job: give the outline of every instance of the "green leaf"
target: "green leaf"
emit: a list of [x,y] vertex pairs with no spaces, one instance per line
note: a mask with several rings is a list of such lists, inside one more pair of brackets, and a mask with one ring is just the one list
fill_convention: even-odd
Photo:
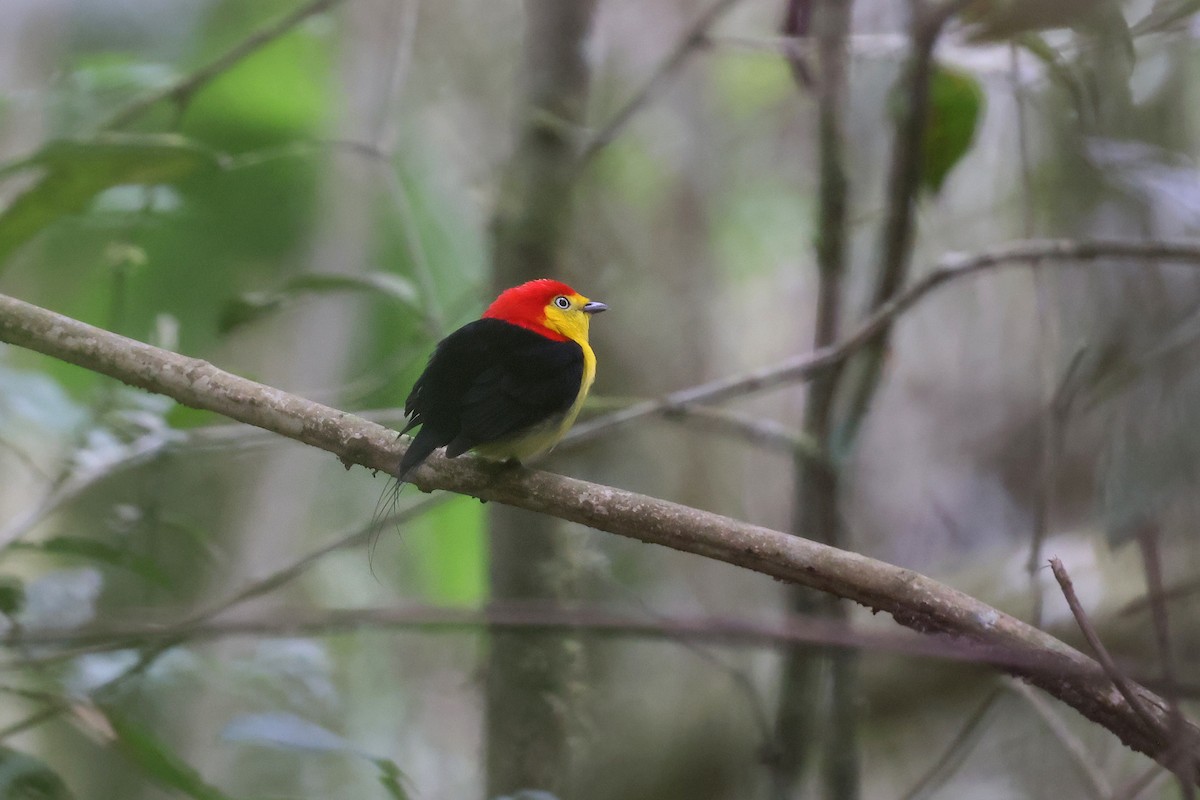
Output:
[[183,760],[151,732],[109,708],[105,708],[105,714],[124,753],[149,777],[164,787],[176,790],[196,800],[228,800],[227,796],[216,788],[206,783],[197,771]]
[[407,777],[392,760],[384,758],[376,758],[370,760],[381,771],[378,777],[381,784],[393,800],[410,800],[411,796],[404,786]]
[[[0,578],[0,614],[11,617],[19,612],[24,604],[25,598],[24,585],[17,577],[3,574]],[[0,800],[4,795],[0,794]]]
[[82,212],[98,193],[115,186],[133,184],[145,186],[176,182],[202,172],[219,168],[223,158],[214,152],[178,135],[106,133],[87,139],[67,139],[50,142],[29,158],[0,167],[0,180],[17,174],[40,171],[40,176],[0,214],[0,265],[19,247],[47,226],[61,217]]
[[978,81],[970,73],[936,64],[930,81],[930,104],[924,139],[924,155],[921,182],[922,186],[933,194],[937,194],[951,171],[970,149],[985,101],[984,93]]
[[412,283],[392,273],[374,272],[358,275],[314,272],[295,276],[276,289],[271,291],[246,293],[229,302],[222,311],[218,325],[220,332],[227,333],[242,325],[257,321],[306,295],[345,292],[363,292],[380,296],[410,308],[420,308],[420,297]]
[[41,760],[6,747],[0,747],[0,800],[71,800],[74,796],[59,775]]
[[43,552],[48,554],[78,557],[128,570],[151,582],[166,588],[171,587],[171,579],[153,560],[124,548],[117,547],[99,540],[81,537],[61,536],[37,542],[16,542],[11,545],[14,549]]

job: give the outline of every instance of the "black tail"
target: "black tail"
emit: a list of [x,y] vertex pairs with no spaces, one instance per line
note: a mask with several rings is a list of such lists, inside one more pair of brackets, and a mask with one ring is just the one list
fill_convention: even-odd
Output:
[[434,450],[449,441],[427,426],[423,426],[416,436],[415,436],[404,454],[394,475],[398,482],[404,483],[411,471],[421,464]]

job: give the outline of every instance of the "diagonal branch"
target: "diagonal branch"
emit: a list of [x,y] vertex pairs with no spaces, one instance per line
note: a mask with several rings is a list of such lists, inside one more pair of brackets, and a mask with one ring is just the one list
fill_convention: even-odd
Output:
[[836,344],[796,356],[754,371],[677,391],[659,399],[643,401],[576,426],[566,440],[575,443],[591,439],[614,428],[654,415],[678,410],[694,404],[716,403],[806,380],[821,371],[841,363],[889,329],[895,319],[933,291],[957,279],[998,268],[1022,267],[1033,270],[1055,269],[1070,266],[1076,267],[1110,259],[1117,259],[1160,264],[1173,262],[1191,267],[1200,267],[1200,240],[1115,240],[1024,240],[998,246],[994,249],[972,254],[952,254],[943,258],[936,267],[877,309],[850,334]]
[[100,127],[105,131],[124,127],[143,115],[157,104],[169,100],[182,105],[214,79],[235,66],[247,57],[292,30],[303,21],[336,5],[343,0],[311,0],[287,15],[264,26],[207,64],[174,82],[136,99],[114,112]]
[[1133,682],[1121,672],[1108,652],[1082,606],[1074,590],[1073,583],[1061,561],[1056,557],[1050,559],[1050,566],[1072,613],[1081,631],[1108,678],[1133,709],[1141,721],[1151,730],[1155,725],[1150,709],[1146,708],[1136,691]]
[[640,88],[612,118],[605,126],[601,129],[583,146],[578,162],[579,167],[586,165],[621,133],[628,123],[649,101],[667,79],[680,69],[692,52],[707,41],[708,30],[739,0],[714,0],[688,28],[667,57],[655,70]]
[[[1130,747],[1159,760],[1174,760],[1181,748],[1200,755],[1200,730],[1194,724],[1174,725],[1165,701],[1143,687],[1131,685],[1135,703],[1111,691],[1098,664],[1072,647],[976,599],[912,571],[795,536],[620,489],[522,468],[504,468],[472,458],[434,458],[415,473],[413,482],[424,491],[443,489],[547,514],[601,530],[717,560],[830,593],[891,614],[899,623],[923,633],[956,635],[976,644],[1010,649],[1030,657],[1031,666],[1011,669],[1119,736]],[[186,405],[219,413],[328,451],[347,464],[388,471],[395,468],[401,451],[394,432],[348,413],[222,371],[207,362],[162,350],[9,297],[0,296],[0,341],[28,348],[170,397]]]

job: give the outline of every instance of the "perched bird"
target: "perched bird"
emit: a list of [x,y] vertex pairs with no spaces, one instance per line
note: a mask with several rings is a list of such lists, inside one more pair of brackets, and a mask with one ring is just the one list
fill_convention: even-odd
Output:
[[480,318],[456,330],[438,344],[404,404],[408,423],[400,434],[421,426],[401,460],[395,476],[400,483],[438,447],[446,446],[446,457],[455,457],[469,450],[495,460],[523,460],[549,450],[563,437],[578,415],[595,376],[596,358],[588,340],[590,316],[608,309],[604,303],[589,300],[561,282],[540,278],[502,292]]

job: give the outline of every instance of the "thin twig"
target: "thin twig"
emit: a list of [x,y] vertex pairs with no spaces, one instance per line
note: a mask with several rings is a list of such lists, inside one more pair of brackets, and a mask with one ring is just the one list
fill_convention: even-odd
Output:
[[385,185],[392,202],[400,228],[412,261],[413,272],[421,291],[421,307],[427,332],[436,339],[440,339],[448,332],[446,319],[433,277],[434,273],[423,240],[409,194],[390,159],[382,165]]
[[[337,535],[330,541],[299,557],[262,578],[253,581],[224,599],[209,605],[167,628],[151,626],[156,635],[141,631],[122,636],[114,635],[99,648],[85,642],[76,649],[23,659],[23,663],[50,663],[101,650],[124,649],[143,646],[148,639],[156,641],[150,660],[194,637],[193,631],[201,628],[211,620],[248,601],[272,592],[302,575],[331,553],[366,543],[374,533],[402,524],[452,499],[453,495],[425,497],[402,509]],[[22,638],[23,634],[9,636],[14,642]]]
[[1111,796],[1113,788],[1100,767],[1090,756],[1084,743],[1073,733],[1065,722],[1036,689],[1019,680],[1009,680],[1006,685],[1009,690],[1026,702],[1054,737],[1063,747],[1079,775],[1088,786],[1090,797],[1101,798]]
[[811,26],[813,4],[812,0],[787,0],[783,22],[780,29],[784,55],[789,64],[794,81],[801,90],[813,89],[814,83],[804,46],[807,42]]
[[739,0],[714,0],[687,29],[664,61],[654,70],[641,87],[613,117],[582,148],[578,162],[580,169],[587,164],[620,134],[629,122],[649,101],[662,85],[680,68],[695,49],[706,42],[708,30]]
[[22,539],[48,516],[82,495],[90,488],[119,471],[152,461],[161,455],[172,443],[172,438],[156,434],[148,434],[126,445],[120,458],[103,467],[85,470],[64,470],[61,480],[57,480],[46,496],[39,502],[11,521],[0,532],[0,551]]
[[[881,308],[901,292],[909,274],[916,235],[915,209],[924,163],[923,147],[929,111],[930,87],[934,68],[933,51],[952,10],[949,5],[931,8],[922,0],[909,0],[911,17],[910,52],[899,85],[900,96],[886,190],[886,211],[877,266],[868,306],[871,311]],[[846,389],[846,415],[839,429],[838,451],[846,450],[857,435],[882,375],[884,358],[889,343],[891,326],[888,321],[856,357],[857,366],[848,377]]]
[[49,704],[21,719],[0,729],[0,743],[20,733],[57,718],[67,708],[63,702]]
[[25,465],[28,469],[47,481],[51,481],[55,478],[35,460],[30,452],[6,436],[0,436],[0,448],[8,451],[18,460]]
[[880,334],[898,317],[935,289],[960,278],[997,268],[1021,267],[1036,270],[1058,268],[1107,259],[1137,259],[1179,263],[1194,267],[1200,266],[1200,241],[1076,240],[1032,240],[1014,242],[976,254],[951,254],[943,258],[936,267],[875,311],[852,333],[834,345],[789,358],[767,367],[674,392],[658,400],[648,400],[576,426],[568,436],[569,441],[588,440],[617,427],[678,407],[701,403],[716,403],[808,379],[820,371],[842,362]]
[[1200,578],[1194,578],[1177,584],[1168,589],[1165,588],[1159,597],[1154,597],[1149,594],[1139,597],[1131,601],[1117,611],[1117,616],[1125,616],[1143,612],[1151,609],[1153,603],[1159,600],[1165,603],[1171,603],[1186,600],[1200,592]]
[[801,459],[823,461],[825,457],[823,448],[813,438],[775,421],[726,410],[701,406],[677,406],[666,409],[662,412],[665,419],[693,425],[743,440],[747,443],[778,451]]
[[[1060,426],[1051,401],[1051,413],[1039,420],[1038,433],[1040,448],[1040,475],[1034,486],[1032,534],[1026,569],[1032,599],[1030,621],[1037,626],[1042,624],[1044,608],[1044,592],[1040,574],[1043,562],[1042,546],[1047,537],[1058,478],[1060,447]],[[1020,81],[1019,47],[1015,42],[1009,44],[1009,67],[1008,76],[1016,112],[1015,120],[1019,166],[1019,183],[1022,201],[1022,235],[1028,239],[1035,237],[1036,226],[1032,168],[1025,93]],[[1054,329],[1045,297],[1043,274],[1031,269],[1030,275],[1041,344],[1038,354],[1043,392],[1048,396],[1054,397],[1056,383],[1054,357],[1057,348],[1052,345]]]
[[1159,736],[1160,729],[1136,691],[1131,681],[1121,672],[1108,652],[1082,606],[1075,592],[1073,583],[1062,562],[1056,557],[1050,559],[1050,565],[1079,628],[1097,660],[1111,681],[1145,726],[1146,732]]
[[336,5],[343,0],[311,0],[287,15],[261,28],[209,63],[169,85],[153,91],[119,109],[99,127],[103,130],[121,129],[140,117],[160,102],[170,100],[182,107],[198,92],[214,79],[235,66],[245,58],[289,32],[303,21]]
[[[1058,481],[1066,432],[1078,388],[1078,373],[1086,351],[1080,347],[1072,357],[1061,379],[1052,391],[1047,411],[1041,421],[1040,473],[1038,479],[1034,505],[1030,551],[1026,564],[1026,570],[1033,598],[1031,620],[1034,624],[1041,625],[1044,608],[1044,594],[1040,577],[1043,561],[1043,548],[1048,535],[1051,508]],[[1047,384],[1051,380],[1049,359],[1044,352],[1042,356],[1044,366],[1043,379]],[[1035,292],[1038,292],[1039,317],[1046,323],[1048,319],[1042,316],[1040,292],[1035,271]],[[1043,332],[1048,330],[1048,323],[1043,325]]]
[[936,790],[976,744],[976,735],[994,705],[1001,695],[1003,691],[997,687],[992,690],[975,709],[957,732],[941,755],[907,792],[902,795],[900,800],[917,800]]
[[[685,641],[723,647],[773,649],[799,644],[850,651],[854,650],[1016,670],[1036,669],[1047,664],[1046,656],[1007,646],[994,646],[963,639],[921,637],[906,631],[863,631],[844,621],[799,614],[765,620],[716,615],[633,614],[585,604],[568,607],[541,601],[502,601],[477,609],[425,606],[342,609],[260,609],[212,617],[207,612],[171,622],[115,621],[69,630],[25,630],[0,637],[0,642],[9,649],[56,650],[15,657],[0,663],[0,669],[28,668],[86,654],[139,647],[162,650],[184,643],[239,636],[284,637],[307,635],[337,635],[351,631],[394,630],[432,635],[476,633],[488,629],[560,631],[567,629],[598,636]],[[1104,674],[1097,665],[1068,666],[1062,677],[1104,682]],[[232,602],[212,606],[228,612]]]
[[[1151,608],[1154,632],[1157,646],[1165,697],[1169,705],[1173,737],[1179,735],[1184,717],[1179,701],[1178,682],[1174,667],[1174,657],[1166,605],[1163,601],[1163,581],[1157,524],[1149,522],[1139,528],[1137,537],[1142,556],[1148,594],[1151,599]],[[1193,800],[1195,796],[1194,787],[1188,777],[1193,773],[1194,765],[1190,763],[1191,754],[1181,749],[1178,753],[1178,762],[1172,768],[1179,780],[1181,800]]]
[[188,619],[193,624],[198,624],[215,617],[242,603],[270,592],[302,575],[328,554],[366,543],[376,532],[400,525],[450,500],[454,496],[429,496],[418,500],[402,509],[373,520],[366,525],[357,526],[334,537],[331,541],[321,545],[268,575],[239,590],[226,599],[206,608]]

